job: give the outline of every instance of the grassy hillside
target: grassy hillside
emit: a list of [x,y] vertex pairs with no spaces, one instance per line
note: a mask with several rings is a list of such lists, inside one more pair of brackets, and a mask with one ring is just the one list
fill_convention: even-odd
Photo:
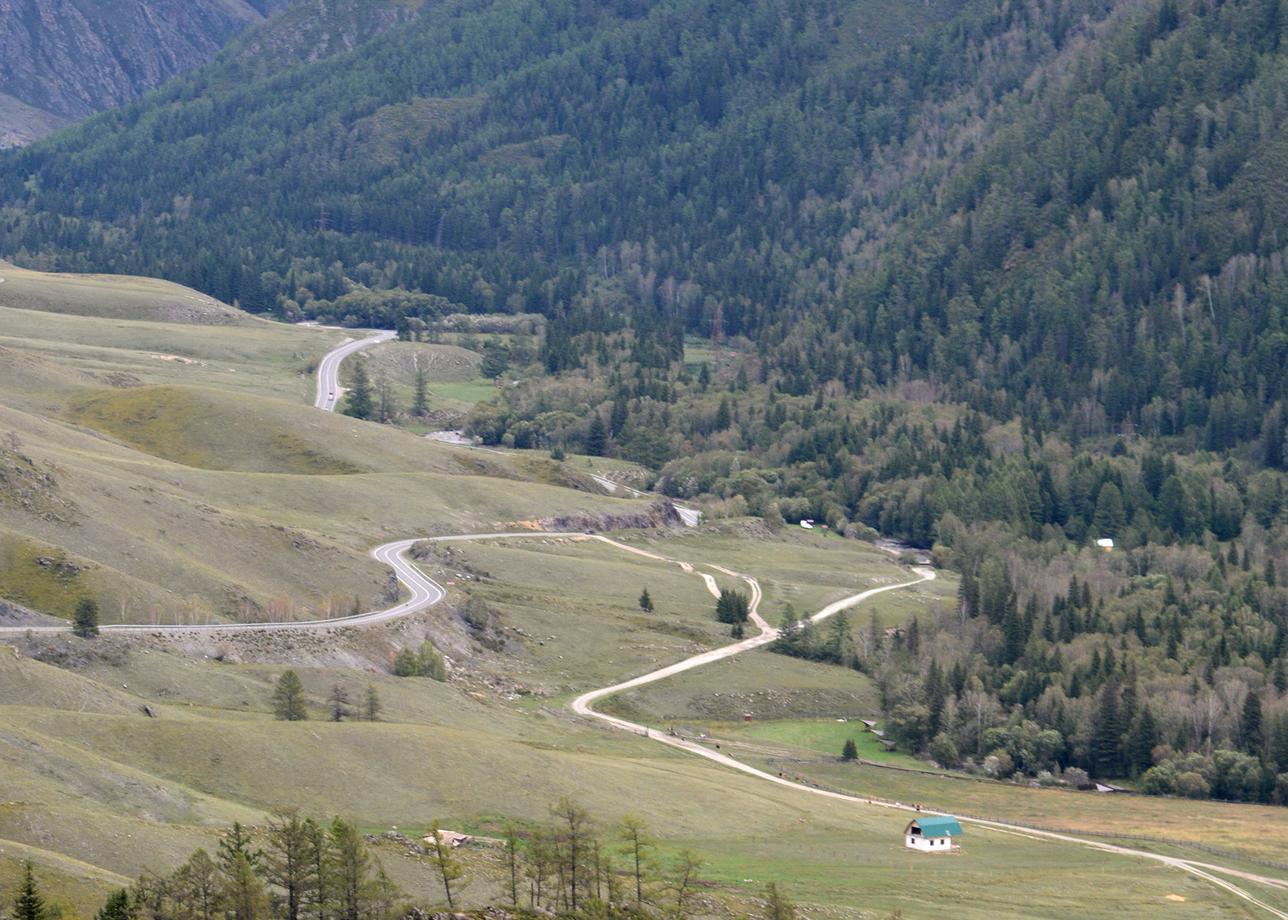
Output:
[[[377,605],[385,594],[387,573],[365,554],[373,544],[399,536],[502,526],[508,522],[625,504],[550,485],[549,461],[462,452],[392,429],[312,410],[315,365],[321,354],[348,337],[342,332],[270,323],[218,306],[231,322],[215,326],[166,311],[147,282],[23,273],[21,307],[1,307],[0,340],[0,470],[0,584],[6,597],[38,611],[66,615],[82,595],[97,598],[107,620],[177,621],[312,614]],[[67,303],[69,288],[79,298],[76,315],[32,309],[44,303]],[[449,349],[457,376],[469,374],[469,353]]]
[[[61,666],[0,654],[0,688],[29,687],[22,701],[0,703],[0,751],[17,800],[0,811],[0,852],[62,852],[85,862],[79,870],[37,853],[38,866],[52,878],[77,878],[68,896],[141,869],[173,866],[196,844],[210,845],[216,827],[238,816],[254,824],[269,805],[292,804],[323,815],[339,810],[370,830],[417,831],[437,817],[452,828],[495,830],[503,820],[542,821],[559,795],[573,795],[606,827],[628,809],[648,816],[667,858],[686,845],[706,858],[703,912],[716,917],[749,910],[765,881],[777,880],[810,909],[841,917],[882,916],[898,908],[910,917],[948,910],[966,917],[1119,916],[1165,907],[1179,917],[1241,915],[1233,900],[1185,874],[1009,834],[970,831],[961,857],[932,861],[902,848],[903,813],[837,804],[764,785],[646,741],[579,723],[562,710],[562,685],[628,674],[642,665],[629,624],[640,617],[633,591],[641,577],[656,585],[660,618],[698,626],[712,600],[697,577],[589,542],[514,541],[466,548],[447,565],[470,577],[452,588],[454,597],[478,596],[493,605],[515,644],[502,652],[479,646],[477,662],[461,661],[452,684],[330,667],[301,667],[313,721],[293,724],[271,721],[266,703],[280,666],[238,662],[252,647],[228,644],[224,661],[178,656],[170,647],[105,639],[92,646],[70,639],[37,642],[24,651]],[[826,553],[872,578],[887,564],[838,539],[825,548],[798,541],[743,540],[744,558],[698,536],[648,545],[700,563],[704,553],[742,568],[769,554],[806,573]],[[381,723],[321,722],[330,687],[337,682],[358,693],[369,683],[379,689],[385,708]],[[466,906],[500,897],[500,867],[467,849]],[[392,875],[421,897],[436,898],[428,867],[398,850],[378,850]],[[331,641],[332,655],[364,654],[370,643],[406,642],[414,627],[401,624]],[[534,697],[477,679],[507,660],[532,682]],[[71,786],[82,792],[74,805],[57,804],[56,791]],[[570,577],[579,579],[557,600],[552,586]],[[133,835],[130,849],[110,845],[120,832]],[[33,770],[33,744],[43,751],[41,770]],[[506,602],[532,585],[526,604]],[[782,590],[804,585],[783,575]],[[655,647],[645,656],[684,653]],[[537,630],[559,628],[556,642]],[[622,650],[608,655],[615,634]],[[138,711],[148,701],[155,719]],[[584,555],[585,570],[569,564]]]
[[212,325],[255,325],[256,321],[242,312],[190,288],[157,279],[114,275],[84,275],[35,272],[0,261],[0,306],[4,307],[109,318]]

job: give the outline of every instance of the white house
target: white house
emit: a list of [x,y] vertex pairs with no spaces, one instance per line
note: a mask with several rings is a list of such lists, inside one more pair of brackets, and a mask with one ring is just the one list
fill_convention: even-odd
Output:
[[1095,541],[1096,545],[1105,552],[1109,552],[1113,550],[1115,545],[1112,538],[1100,538]]
[[946,853],[958,848],[953,839],[961,836],[963,832],[958,820],[951,816],[927,816],[917,818],[910,822],[905,830],[905,841],[908,848],[924,852]]

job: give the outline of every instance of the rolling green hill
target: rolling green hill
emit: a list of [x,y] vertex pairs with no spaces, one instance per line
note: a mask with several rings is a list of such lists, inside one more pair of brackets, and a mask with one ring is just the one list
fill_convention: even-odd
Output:
[[283,615],[376,606],[385,593],[387,572],[367,556],[368,548],[391,537],[496,527],[510,522],[627,504],[543,483],[567,478],[552,474],[550,461],[463,452],[400,431],[312,409],[313,368],[322,353],[345,339],[343,333],[267,322],[200,298],[218,319],[170,311],[169,304],[199,299],[194,291],[139,279],[23,274],[0,291],[0,596],[40,612],[67,617],[81,596],[95,597],[108,621],[174,621]]

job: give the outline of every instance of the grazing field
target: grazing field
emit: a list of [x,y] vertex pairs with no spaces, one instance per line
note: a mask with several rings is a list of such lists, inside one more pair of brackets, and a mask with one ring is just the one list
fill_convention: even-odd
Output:
[[24,269],[0,260],[0,306],[56,313],[74,314],[110,319],[155,320],[164,322],[215,325],[252,325],[262,322],[237,309],[190,288],[158,279],[118,275],[47,273]]
[[[558,799],[571,796],[592,813],[606,844],[624,813],[641,813],[657,835],[664,864],[686,847],[703,858],[701,912],[719,918],[759,914],[764,883],[779,880],[813,917],[987,917],[1250,916],[1233,896],[1178,870],[1009,832],[969,830],[961,851],[941,858],[912,853],[901,844],[906,813],[785,789],[571,714],[568,697],[729,642],[704,580],[678,566],[580,536],[430,544],[420,565],[449,588],[446,602],[405,621],[323,633],[83,639],[18,635],[0,649],[0,885],[11,884],[19,860],[31,859],[57,907],[89,917],[106,892],[144,871],[168,871],[234,821],[260,826],[271,807],[292,805],[321,818],[340,813],[370,832],[422,830],[433,821],[468,830],[544,822]],[[537,529],[544,518],[639,513],[648,502],[603,496],[586,471],[646,476],[638,468],[581,458],[558,464],[540,452],[482,452],[436,444],[403,431],[312,410],[312,363],[345,335],[229,317],[219,304],[186,314],[163,306],[179,293],[132,281],[104,281],[99,304],[92,279],[27,278],[0,271],[23,305],[0,309],[0,596],[53,616],[66,616],[82,596],[97,599],[107,622],[197,622],[338,614],[387,602],[397,593],[367,549],[392,537]],[[857,672],[757,650],[606,701],[606,708],[716,736],[738,757],[845,788],[1045,823],[1081,823],[1091,830],[1152,826],[1169,836],[1206,840],[1258,857],[1281,841],[1276,817],[1263,809],[1136,799],[1113,800],[841,765],[831,753],[860,717],[877,711],[875,686]],[[631,548],[690,563],[725,587],[746,588],[723,568],[759,578],[771,622],[790,604],[802,614],[864,589],[908,578],[887,553],[836,537],[731,520],[696,530],[618,533]],[[956,582],[944,572],[933,582],[879,596],[849,617],[853,632],[899,624],[948,602]],[[373,844],[392,877],[421,900],[439,898],[428,864],[388,841]],[[477,908],[500,897],[498,865],[481,849],[465,853],[464,906]],[[395,655],[431,639],[450,664],[450,681],[391,675]],[[302,676],[310,720],[287,723],[272,718],[271,691],[288,663]],[[33,311],[39,284],[67,285],[67,313]],[[351,718],[370,687],[384,704],[376,722]],[[326,720],[337,686],[353,703],[343,721]],[[468,375],[440,386],[475,386]],[[645,586],[656,609],[639,608]]]
[[[635,504],[580,491],[547,460],[462,452],[394,429],[312,410],[315,364],[323,353],[349,336],[338,331],[276,324],[233,313],[228,324],[212,325],[156,308],[149,283],[1,272],[0,303],[44,304],[36,293],[48,284],[56,301],[70,284],[78,291],[74,314],[0,306],[0,585],[9,599],[38,611],[63,616],[85,595],[98,601],[104,620],[166,623],[324,615],[383,603],[389,574],[366,555],[372,545],[395,537],[500,527],[557,513],[594,512]],[[96,290],[111,309],[95,315]]]
[[[659,835],[664,856],[691,846],[708,862],[701,877],[719,886],[707,890],[717,914],[736,909],[770,880],[782,881],[798,901],[851,916],[883,916],[900,907],[908,917],[950,909],[964,917],[1133,916],[1164,905],[1177,918],[1228,913],[1233,902],[1181,873],[1007,834],[969,833],[962,854],[938,859],[911,853],[900,845],[905,815],[880,809],[844,806],[763,784],[636,738],[576,723],[559,710],[537,710],[497,697],[478,697],[450,684],[333,669],[301,668],[315,718],[321,718],[326,692],[334,682],[377,686],[386,706],[381,723],[272,722],[266,698],[280,667],[184,659],[153,645],[122,647],[112,640],[74,671],[4,654],[0,658],[0,685],[32,688],[21,705],[0,702],[0,750],[10,802],[0,810],[0,852],[34,852],[40,869],[78,880],[67,892],[86,897],[145,868],[167,868],[197,845],[212,846],[216,829],[236,818],[256,823],[269,805],[291,804],[319,814],[341,811],[370,830],[421,828],[437,817],[448,827],[495,827],[498,820],[544,821],[551,804],[564,794],[578,798],[606,831],[627,810],[644,814]],[[384,862],[402,884],[431,898],[435,896],[427,865],[390,851]],[[496,879],[481,865],[463,889],[467,905],[497,897]],[[77,863],[58,863],[43,853],[65,854]],[[67,787],[82,790],[74,801],[60,795]],[[147,701],[156,718],[140,714]]]

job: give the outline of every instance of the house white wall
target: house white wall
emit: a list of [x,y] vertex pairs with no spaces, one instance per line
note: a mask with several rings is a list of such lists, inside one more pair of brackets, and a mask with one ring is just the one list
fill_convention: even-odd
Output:
[[920,835],[906,834],[906,847],[925,852],[949,852],[952,848],[952,842],[950,837],[927,837]]

